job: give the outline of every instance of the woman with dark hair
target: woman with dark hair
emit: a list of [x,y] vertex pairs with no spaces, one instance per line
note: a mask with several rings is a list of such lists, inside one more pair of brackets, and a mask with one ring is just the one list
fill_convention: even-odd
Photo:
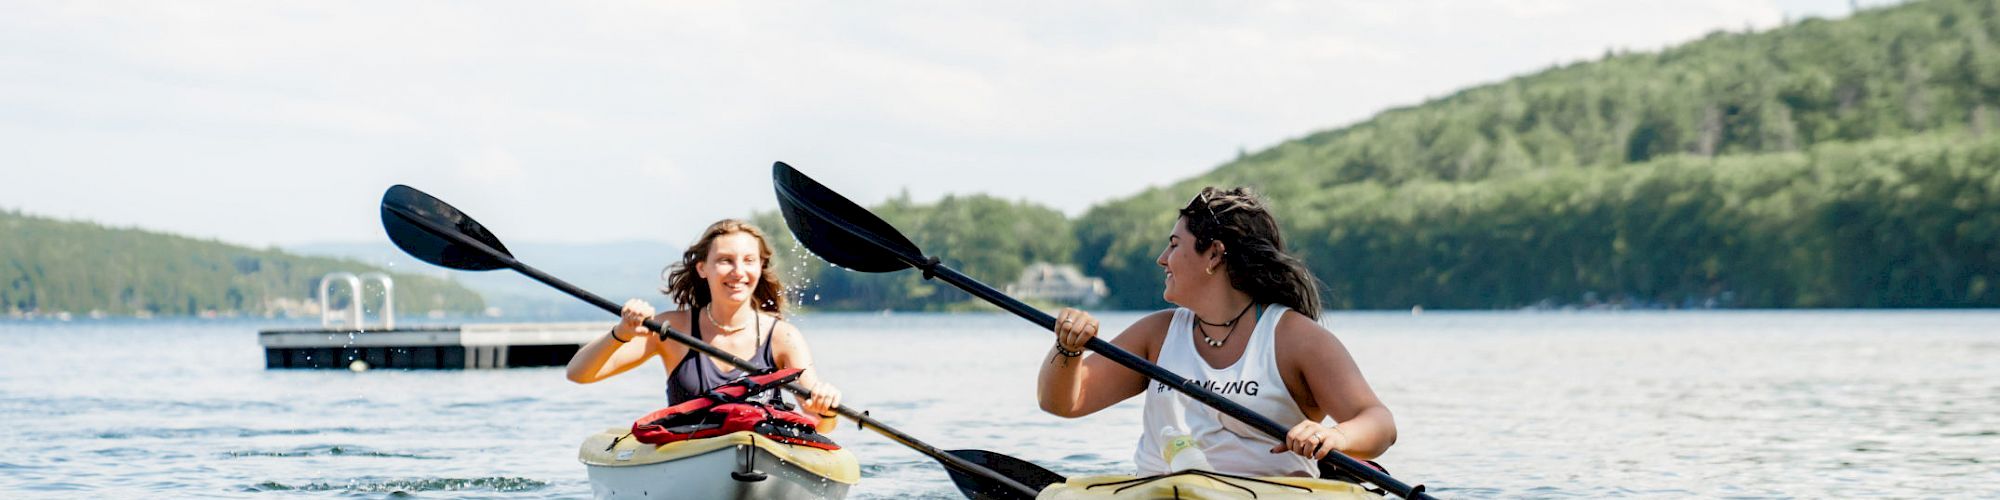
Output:
[[1144,392],[1144,425],[1135,459],[1140,476],[1168,473],[1165,433],[1189,435],[1214,471],[1247,476],[1319,476],[1314,461],[1334,450],[1362,460],[1378,457],[1397,439],[1392,415],[1373,392],[1343,344],[1317,321],[1321,312],[1317,281],[1299,260],[1285,252],[1276,219],[1247,188],[1220,190],[1210,187],[1184,206],[1156,262],[1165,270],[1164,299],[1180,307],[1145,315],[1109,342],[1291,428],[1282,442],[1103,357],[1083,355],[1083,345],[1097,334],[1098,321],[1085,312],[1066,308],[1057,315],[1057,341],[1039,374],[1038,397],[1043,410],[1067,418],[1083,417]]
[[568,364],[567,377],[577,383],[591,383],[628,371],[657,355],[668,371],[667,397],[670,405],[700,396],[749,372],[696,353],[680,343],[663,341],[642,325],[649,317],[752,363],[751,370],[797,368],[805,370],[797,382],[811,389],[813,396],[800,404],[802,410],[821,416],[819,432],[828,433],[838,424],[832,409],[840,404],[840,391],[820,379],[810,350],[799,330],[783,319],[782,310],[786,303],[780,278],[770,272],[772,251],[762,231],[747,222],[732,219],[713,223],[667,272],[667,286],[662,289],[679,309],[655,315],[650,303],[632,298],[623,308],[621,321],[613,330],[583,346]]

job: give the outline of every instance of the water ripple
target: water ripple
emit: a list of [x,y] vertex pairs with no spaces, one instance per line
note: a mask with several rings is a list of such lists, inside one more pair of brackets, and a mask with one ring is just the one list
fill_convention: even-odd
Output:
[[280,458],[318,457],[323,456],[342,456],[388,458],[401,458],[425,460],[443,460],[447,457],[432,456],[416,454],[377,451],[363,447],[348,445],[319,445],[298,448],[286,451],[238,451],[224,452],[221,456],[232,458],[261,457]]
[[331,491],[362,493],[397,493],[443,491],[469,491],[522,492],[539,490],[547,487],[549,483],[532,479],[516,477],[482,477],[478,478],[435,478],[391,479],[359,478],[341,482],[313,482],[294,485],[271,481],[267,481],[244,487],[244,492]]
[[[1860,496],[2000,498],[2000,372],[2000,311],[1936,312],[1770,312],[1642,314],[1331,313],[1328,320],[1397,419],[1400,442],[1379,460],[1407,482],[1425,484],[1445,498],[1839,498]],[[137,328],[162,334],[116,337],[147,362],[76,363],[76,359],[10,355],[0,373],[0,491],[28,497],[275,497],[576,498],[590,495],[587,476],[575,458],[581,438],[660,408],[663,368],[654,363],[602,383],[579,386],[564,380],[561,368],[463,371],[265,371],[249,323],[107,322],[108,326],[0,325],[0,354],[62,352],[83,334],[111,336]],[[1133,442],[1141,433],[1141,406],[1132,400],[1083,418],[1063,419],[1038,411],[1033,382],[1048,347],[1045,335],[1022,335],[1023,323],[1005,314],[863,315],[816,313],[800,320],[830,381],[841,386],[850,404],[938,447],[993,449],[1071,476],[1129,472]],[[956,490],[939,464],[881,436],[845,425],[833,435],[865,464],[854,499],[954,498]],[[1107,312],[1106,329],[1121,328],[1139,315]],[[202,363],[157,363],[156,359],[197,359]]]
[[384,434],[392,431],[390,429],[346,427],[257,429],[228,426],[185,428],[124,428],[99,432],[93,435],[100,439],[119,439],[150,438],[173,439],[223,437],[300,436],[336,434]]
[[516,397],[487,401],[465,402],[453,403],[443,406],[449,409],[476,409],[499,408],[509,408],[537,403],[541,401],[539,398],[527,397]]

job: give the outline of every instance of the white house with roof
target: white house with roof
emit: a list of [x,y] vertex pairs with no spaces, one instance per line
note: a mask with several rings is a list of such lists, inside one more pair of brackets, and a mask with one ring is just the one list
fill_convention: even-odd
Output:
[[1092,306],[1108,294],[1108,290],[1103,279],[1083,275],[1079,269],[1072,265],[1058,265],[1045,262],[1036,262],[1025,268],[1018,279],[1004,288],[1008,294],[1023,299],[1040,299],[1069,304]]

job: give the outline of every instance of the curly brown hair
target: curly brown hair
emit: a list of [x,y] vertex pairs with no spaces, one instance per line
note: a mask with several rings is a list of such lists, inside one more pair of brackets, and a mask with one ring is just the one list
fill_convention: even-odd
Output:
[[1177,212],[1185,220],[1187,229],[1195,238],[1194,250],[1203,251],[1219,240],[1225,244],[1223,263],[1229,274],[1231,286],[1250,295],[1255,302],[1282,304],[1310,318],[1318,319],[1322,307],[1319,282],[1300,259],[1286,252],[1277,222],[1262,200],[1244,186],[1226,190],[1206,187]]
[[737,219],[725,219],[709,226],[697,242],[685,250],[680,261],[670,265],[663,273],[667,284],[661,289],[679,308],[688,309],[705,306],[712,301],[707,283],[694,269],[706,260],[714,240],[727,234],[744,233],[756,238],[759,246],[761,278],[753,292],[752,303],[759,310],[782,317],[782,311],[786,304],[784,286],[776,273],[772,271],[771,259],[773,252],[764,233],[749,222]]

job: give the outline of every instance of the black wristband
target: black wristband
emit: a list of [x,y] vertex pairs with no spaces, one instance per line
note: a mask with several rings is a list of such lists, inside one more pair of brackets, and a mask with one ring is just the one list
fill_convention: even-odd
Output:
[[615,340],[622,344],[624,343],[628,343],[630,339],[623,339],[618,336],[616,328],[609,332],[611,337]]

